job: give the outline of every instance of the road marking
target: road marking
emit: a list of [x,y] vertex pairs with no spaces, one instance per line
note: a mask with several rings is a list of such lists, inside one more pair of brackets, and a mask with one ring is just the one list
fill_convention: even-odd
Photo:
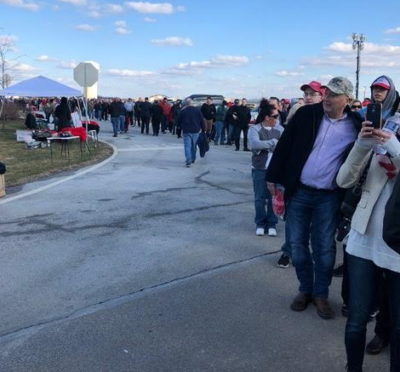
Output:
[[38,188],[27,192],[23,192],[16,195],[15,196],[5,197],[5,199],[0,200],[0,205],[6,204],[6,203],[20,199],[49,189],[63,183],[93,171],[105,165],[114,159],[118,155],[119,151],[113,144],[107,143],[109,145],[113,148],[114,152],[110,157],[103,161],[87,169],[80,171],[75,174],[54,182]]

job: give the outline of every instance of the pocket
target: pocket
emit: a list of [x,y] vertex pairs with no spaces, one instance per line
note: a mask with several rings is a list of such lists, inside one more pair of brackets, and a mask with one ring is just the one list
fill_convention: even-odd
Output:
[[358,207],[362,208],[366,208],[368,204],[369,196],[370,193],[368,191],[364,191],[362,194],[361,198],[358,204]]

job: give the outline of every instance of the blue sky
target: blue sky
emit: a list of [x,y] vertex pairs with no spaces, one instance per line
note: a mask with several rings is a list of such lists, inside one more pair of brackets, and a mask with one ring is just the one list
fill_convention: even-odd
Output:
[[375,5],[365,1],[338,1],[330,2],[317,0],[277,1],[272,2],[264,0],[234,1],[189,0],[162,2],[79,0],[0,0],[0,41],[7,37],[13,44],[13,50],[7,55],[13,68],[11,72],[15,82],[41,74],[77,88],[73,78],[73,66],[82,61],[90,60],[98,62],[101,68],[98,86],[99,94],[107,96],[136,97],[160,93],[175,97],[183,97],[193,93],[222,94],[229,98],[239,97],[258,98],[262,96],[295,97],[300,95],[299,86],[314,79],[326,84],[332,76],[343,75],[355,83],[356,53],[352,49],[352,32],[363,33],[368,38],[361,56],[360,97],[369,94],[369,85],[378,75],[387,74],[400,86],[400,0],[387,0]]

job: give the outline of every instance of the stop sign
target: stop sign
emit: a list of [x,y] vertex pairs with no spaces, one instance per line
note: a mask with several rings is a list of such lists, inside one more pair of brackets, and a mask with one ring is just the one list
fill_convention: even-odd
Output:
[[93,63],[89,62],[80,62],[74,69],[74,79],[80,86],[85,87],[89,87],[95,84],[98,80],[98,73],[99,75],[98,69]]

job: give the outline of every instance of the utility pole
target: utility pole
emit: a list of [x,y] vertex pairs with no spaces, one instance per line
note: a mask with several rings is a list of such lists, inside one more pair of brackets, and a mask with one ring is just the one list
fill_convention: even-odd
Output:
[[360,62],[360,53],[363,48],[366,38],[364,34],[360,34],[354,33],[352,34],[353,44],[353,50],[357,50],[356,81],[356,99],[358,99],[359,87],[359,82]]

